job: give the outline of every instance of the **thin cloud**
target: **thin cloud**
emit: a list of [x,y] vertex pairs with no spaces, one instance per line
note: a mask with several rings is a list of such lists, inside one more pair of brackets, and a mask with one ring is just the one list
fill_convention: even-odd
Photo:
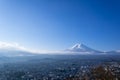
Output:
[[54,51],[42,50],[38,50],[30,49],[20,45],[19,43],[13,42],[6,42],[0,41],[0,50],[16,50],[28,52],[32,53],[41,54],[47,54],[56,53],[60,53],[60,51]]
[[4,49],[13,50],[26,50],[26,48],[22,46],[21,47],[18,43],[14,42],[12,43],[4,42],[0,41],[0,49]]

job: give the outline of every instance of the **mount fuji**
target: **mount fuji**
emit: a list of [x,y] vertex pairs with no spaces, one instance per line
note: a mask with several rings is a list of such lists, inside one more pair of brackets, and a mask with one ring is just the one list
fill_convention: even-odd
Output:
[[76,44],[70,48],[65,50],[67,52],[73,53],[86,54],[95,54],[104,53],[101,51],[90,48],[83,44]]

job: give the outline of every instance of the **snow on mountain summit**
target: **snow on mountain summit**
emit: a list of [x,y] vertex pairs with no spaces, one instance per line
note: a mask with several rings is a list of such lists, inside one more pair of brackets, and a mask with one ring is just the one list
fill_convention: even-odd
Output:
[[90,48],[83,44],[75,44],[74,46],[69,49],[76,50],[74,49],[79,49],[83,50],[90,49]]
[[70,52],[74,52],[77,53],[75,52],[80,53],[100,53],[100,51],[95,50],[86,46],[87,45],[76,43],[78,44],[76,44],[70,48],[66,50]]
[[82,44],[75,44],[75,45],[70,48],[73,49],[77,49],[82,47],[84,45]]

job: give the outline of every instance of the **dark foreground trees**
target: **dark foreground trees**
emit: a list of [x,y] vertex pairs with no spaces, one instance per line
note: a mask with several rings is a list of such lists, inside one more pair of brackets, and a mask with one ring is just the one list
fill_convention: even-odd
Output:
[[[120,80],[120,75],[119,77],[120,73],[115,73],[115,72],[114,68],[109,65],[105,66],[99,65],[101,66],[96,67],[92,69],[91,70],[89,75],[81,76],[81,75],[78,77],[74,77],[66,78],[66,80]],[[118,71],[118,70],[117,69],[117,71]]]
[[92,74],[92,78],[95,80],[116,80],[114,74],[108,65],[106,68],[102,66],[98,66],[98,67],[93,69],[91,73]]

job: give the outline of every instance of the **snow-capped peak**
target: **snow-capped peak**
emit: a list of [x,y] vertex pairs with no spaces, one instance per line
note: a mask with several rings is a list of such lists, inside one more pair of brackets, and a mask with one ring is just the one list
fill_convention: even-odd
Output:
[[66,50],[69,52],[72,52],[75,53],[73,52],[77,53],[75,52],[80,53],[99,53],[101,52],[88,47],[85,45],[81,43],[81,44],[78,43],[76,44],[70,48]]
[[73,49],[80,48],[82,44],[76,43],[78,44],[76,44],[70,48]]
[[76,44],[69,49],[73,50],[80,49],[82,50],[91,49],[85,45],[81,43],[81,44],[78,43]]

